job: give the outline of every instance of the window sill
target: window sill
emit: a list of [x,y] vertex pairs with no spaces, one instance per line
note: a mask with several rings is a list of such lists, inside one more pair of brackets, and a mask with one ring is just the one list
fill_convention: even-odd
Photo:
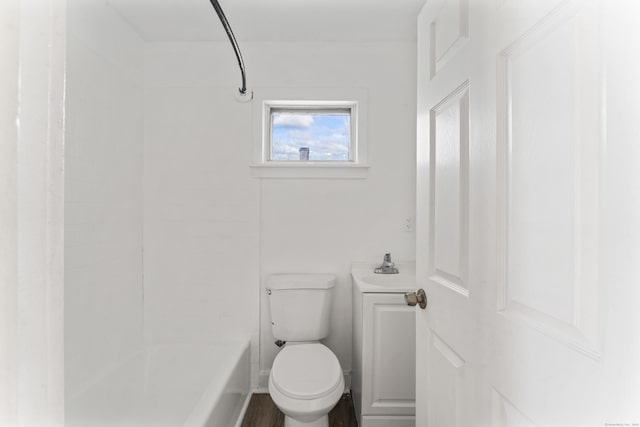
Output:
[[363,179],[367,178],[370,166],[361,164],[316,163],[293,164],[285,163],[270,163],[268,164],[255,164],[251,165],[252,177],[257,178],[318,178],[341,179]]

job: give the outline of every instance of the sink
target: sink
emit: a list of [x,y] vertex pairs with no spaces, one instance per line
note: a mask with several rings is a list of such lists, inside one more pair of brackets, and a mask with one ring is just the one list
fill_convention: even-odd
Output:
[[361,263],[353,263],[351,273],[354,284],[361,292],[410,292],[414,291],[416,287],[415,270],[415,263],[396,263],[396,267],[400,270],[398,274],[376,274],[372,271],[378,265]]

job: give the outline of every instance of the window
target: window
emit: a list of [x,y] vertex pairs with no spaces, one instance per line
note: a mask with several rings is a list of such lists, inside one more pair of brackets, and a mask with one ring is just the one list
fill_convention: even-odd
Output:
[[328,162],[348,162],[354,160],[354,151],[352,141],[352,115],[354,108],[312,107],[297,108],[270,108],[269,155],[269,161]]
[[254,141],[252,173],[255,177],[273,178],[366,178],[368,171],[365,131],[366,115],[366,91],[357,89],[322,88],[324,89],[284,88],[285,89],[265,89],[254,96]]

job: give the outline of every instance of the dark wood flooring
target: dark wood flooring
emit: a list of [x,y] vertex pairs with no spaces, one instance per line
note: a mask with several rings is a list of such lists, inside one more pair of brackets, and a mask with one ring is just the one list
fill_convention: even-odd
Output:
[[[253,394],[243,420],[241,427],[284,427],[284,416],[275,405],[271,399],[269,394]],[[339,401],[329,414],[329,427],[357,427],[357,423],[350,394],[345,394]]]

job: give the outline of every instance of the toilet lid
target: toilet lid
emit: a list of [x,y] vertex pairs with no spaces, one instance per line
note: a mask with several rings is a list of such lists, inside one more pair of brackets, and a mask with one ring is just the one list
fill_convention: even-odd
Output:
[[271,373],[273,385],[283,394],[292,398],[305,400],[318,398],[328,394],[341,384],[342,373],[341,368],[336,356],[324,345],[318,343],[307,344],[288,345],[279,353],[274,361]]

